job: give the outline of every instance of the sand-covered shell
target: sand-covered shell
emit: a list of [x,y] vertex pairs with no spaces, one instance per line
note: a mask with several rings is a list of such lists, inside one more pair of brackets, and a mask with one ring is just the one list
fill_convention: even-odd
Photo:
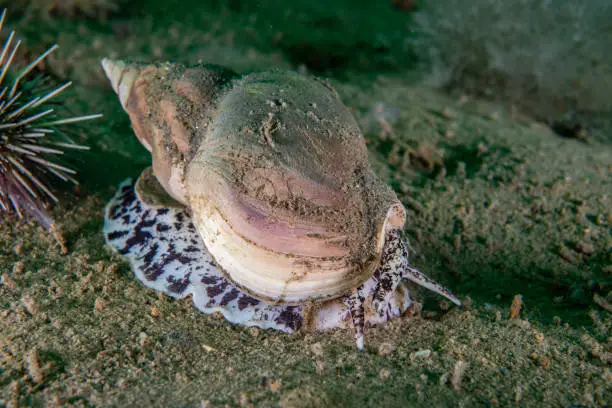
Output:
[[145,285],[179,299],[191,295],[196,307],[206,313],[220,312],[230,322],[291,332],[301,329],[322,330],[353,324],[357,348],[364,349],[364,327],[393,319],[414,309],[405,280],[412,281],[462,305],[452,293],[410,265],[408,247],[400,237],[406,213],[393,191],[376,177],[368,163],[364,139],[353,117],[330,86],[322,81],[292,72],[272,71],[239,76],[226,69],[206,64],[189,68],[173,63],[146,65],[104,60],[103,66],[142,144],[151,152],[152,166],[143,172],[136,183],[126,180],[106,207],[104,230],[106,242],[129,260],[136,277]]
[[168,63],[144,65],[105,60],[104,67],[125,109],[129,114],[137,136],[152,155],[153,172],[165,191],[189,209],[196,228],[216,263],[237,287],[259,299],[291,304],[339,297],[368,280],[380,262],[386,231],[403,227],[405,216],[404,209],[392,190],[377,178],[369,165],[364,139],[353,117],[334,91],[324,82],[291,72],[281,71],[262,72],[239,77],[230,71],[214,66],[187,67]]

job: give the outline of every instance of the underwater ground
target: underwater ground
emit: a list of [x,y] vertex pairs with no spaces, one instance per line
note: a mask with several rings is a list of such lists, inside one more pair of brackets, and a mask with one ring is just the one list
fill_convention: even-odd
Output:
[[[22,36],[24,55],[36,55],[55,42],[61,45],[43,68],[59,80],[75,81],[67,101],[74,113],[104,113],[104,118],[83,127],[83,139],[92,149],[75,157],[81,183],[77,190],[59,187],[63,202],[52,211],[70,251],[66,256],[42,227],[3,215],[0,228],[0,406],[158,406],[183,407],[252,406],[310,407],[341,406],[606,406],[612,402],[611,306],[612,258],[612,125],[599,119],[591,132],[562,136],[538,116],[515,108],[513,104],[425,86],[418,54],[410,49],[412,1],[318,1],[301,0],[289,2],[196,1],[72,2],[87,9],[41,11],[33,6],[41,1],[10,0],[9,26]],[[231,325],[221,318],[199,313],[188,298],[178,302],[143,287],[132,275],[129,265],[105,246],[101,230],[105,203],[123,179],[137,176],[148,164],[148,154],[134,137],[127,119],[98,62],[108,56],[115,58],[221,63],[241,73],[272,68],[293,69],[329,78],[362,126],[376,171],[394,188],[408,210],[406,233],[415,252],[412,263],[448,287],[466,303],[463,308],[448,307],[439,297],[414,288],[423,306],[419,317],[401,319],[367,330],[365,353],[357,352],[351,330],[296,335]]]

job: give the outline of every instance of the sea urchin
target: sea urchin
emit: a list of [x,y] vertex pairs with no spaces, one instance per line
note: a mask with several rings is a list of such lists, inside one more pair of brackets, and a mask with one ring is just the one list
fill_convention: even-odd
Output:
[[[53,46],[20,70],[13,71],[11,65],[22,41],[15,40],[15,32],[11,31],[0,53],[0,213],[15,213],[21,218],[27,217],[38,220],[44,227],[53,232],[55,228],[52,219],[46,210],[49,203],[59,201],[47,184],[54,178],[77,183],[73,176],[76,172],[62,163],[59,156],[63,155],[65,149],[88,149],[88,147],[74,143],[60,128],[65,125],[97,118],[102,115],[93,115],[69,117],[59,117],[50,106],[49,101],[70,86],[70,81],[56,88],[49,85],[49,79],[43,75],[33,75],[33,69],[44,59],[57,48],[57,44]],[[6,14],[5,9],[0,16],[0,32],[2,29]]]

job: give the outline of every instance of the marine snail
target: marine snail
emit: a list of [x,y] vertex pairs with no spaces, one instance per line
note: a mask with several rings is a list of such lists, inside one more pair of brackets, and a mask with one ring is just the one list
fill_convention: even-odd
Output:
[[327,82],[288,71],[271,71],[239,76],[229,70],[211,65],[188,67],[176,63],[141,64],[105,59],[101,63],[131,122],[137,137],[151,154],[153,167],[144,171],[136,183],[125,181],[106,208],[104,232],[107,242],[130,260],[135,275],[147,286],[179,298],[191,294],[196,307],[207,313],[221,312],[229,322],[293,332],[300,329],[321,330],[353,324],[358,349],[364,348],[364,325],[381,323],[406,311],[412,303],[404,278],[415,282],[461,305],[460,301],[441,286],[408,264],[408,249],[399,235],[405,221],[405,210],[393,191],[376,177],[369,164],[365,142],[356,121]]

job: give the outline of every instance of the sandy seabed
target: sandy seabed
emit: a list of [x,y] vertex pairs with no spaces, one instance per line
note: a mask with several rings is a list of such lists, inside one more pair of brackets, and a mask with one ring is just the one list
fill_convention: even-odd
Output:
[[[365,353],[356,352],[351,330],[296,335],[231,325],[220,317],[200,314],[187,298],[178,302],[143,287],[134,279],[127,263],[105,246],[101,230],[105,203],[123,178],[137,175],[147,164],[147,154],[132,135],[129,123],[96,61],[105,56],[153,60],[176,59],[189,63],[202,59],[230,66],[240,72],[279,67],[300,69],[280,53],[251,48],[227,38],[237,29],[223,26],[227,13],[210,14],[219,21],[204,44],[197,26],[170,24],[160,29],[145,15],[123,21],[109,32],[87,22],[73,21],[49,29],[62,46],[49,67],[59,77],[74,77],[76,88],[70,100],[82,110],[105,113],[105,119],[91,128],[87,141],[93,148],[79,164],[82,185],[77,195],[67,192],[54,214],[70,250],[66,256],[42,228],[7,217],[0,224],[0,406],[271,406],[294,407],[351,406],[604,406],[610,403],[612,375],[611,371],[609,290],[612,272],[612,150],[605,137],[587,142],[559,137],[548,128],[499,105],[467,98],[450,98],[397,74],[360,75],[356,73],[335,78],[332,82],[364,128],[372,162],[379,175],[391,184],[408,210],[406,233],[415,252],[412,263],[448,287],[467,304],[462,308],[448,308],[439,298],[414,288],[424,307],[418,317],[400,319],[367,331]],[[49,39],[30,35],[29,47],[36,49]],[[510,306],[518,293],[522,296],[521,308]]]

